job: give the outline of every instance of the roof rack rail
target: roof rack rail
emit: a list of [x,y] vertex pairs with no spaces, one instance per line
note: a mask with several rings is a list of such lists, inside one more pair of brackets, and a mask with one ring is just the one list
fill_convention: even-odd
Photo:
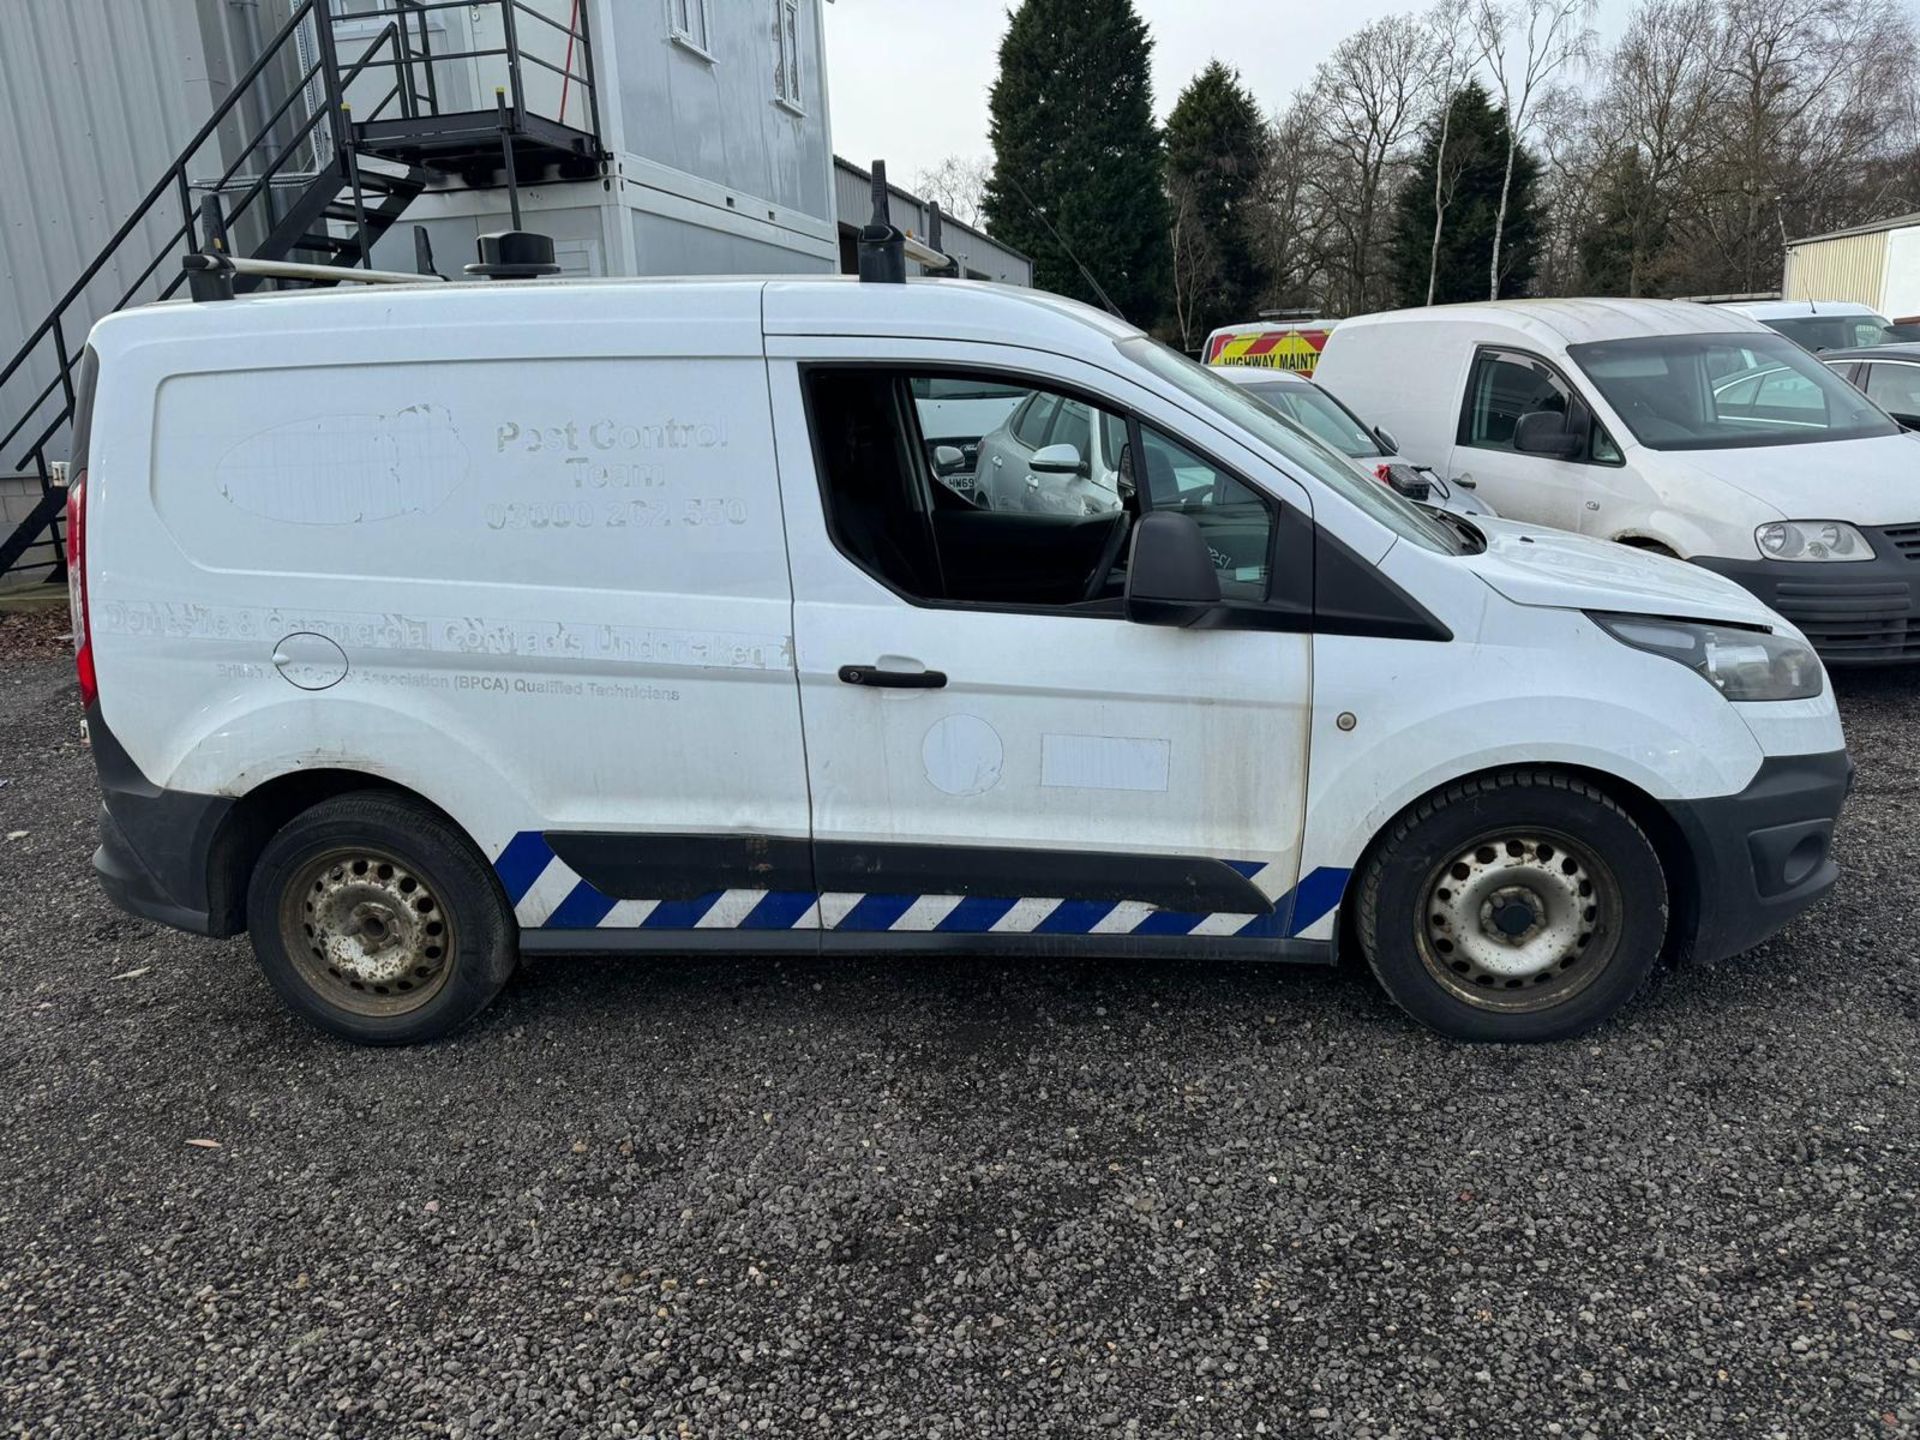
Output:
[[235,297],[234,278],[253,277],[326,283],[383,284],[416,284],[444,279],[437,275],[364,269],[338,266],[237,257],[222,253],[196,252],[182,257],[182,267],[187,273],[191,296],[195,301],[226,300]]
[[871,166],[873,213],[868,224],[858,234],[858,273],[861,281],[876,283],[905,283],[906,277],[905,261],[911,260],[925,267],[931,275],[955,278],[959,273],[958,261],[936,248],[940,240],[938,206],[932,208],[930,244],[918,240],[892,225],[885,161],[876,159]]

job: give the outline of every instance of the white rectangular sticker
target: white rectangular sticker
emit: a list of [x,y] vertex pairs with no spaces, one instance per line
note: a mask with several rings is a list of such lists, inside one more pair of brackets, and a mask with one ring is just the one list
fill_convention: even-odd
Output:
[[1162,792],[1169,788],[1170,741],[1163,739],[1047,734],[1042,737],[1041,783],[1043,787]]

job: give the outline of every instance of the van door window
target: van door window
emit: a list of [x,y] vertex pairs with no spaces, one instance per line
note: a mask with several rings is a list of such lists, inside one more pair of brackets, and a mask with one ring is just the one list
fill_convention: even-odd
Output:
[[928,604],[982,604],[1120,617],[1126,542],[1138,513],[1126,420],[1078,397],[1003,377],[973,389],[977,404],[998,403],[998,420],[981,408],[967,423],[981,428],[968,484],[944,474],[927,429],[952,422],[950,400],[966,377],[903,372],[889,367],[822,367],[808,371],[807,390],[830,532],[846,558],[906,598]]
[[1622,453],[1605,429],[1563,379],[1541,359],[1520,353],[1483,350],[1475,358],[1458,443],[1478,448],[1513,452],[1513,434],[1521,416],[1541,411],[1565,416],[1571,412],[1590,417],[1589,453],[1582,458],[1605,464],[1622,464]]
[[1481,448],[1511,450],[1513,433],[1522,415],[1542,411],[1567,414],[1571,399],[1569,388],[1541,362],[1525,356],[1486,351],[1476,358],[1471,384],[1465,443]]
[[1174,510],[1194,518],[1206,539],[1219,575],[1223,598],[1256,601],[1267,598],[1273,527],[1272,505],[1264,495],[1177,442],[1144,425],[1141,430],[1150,507],[1155,510]]

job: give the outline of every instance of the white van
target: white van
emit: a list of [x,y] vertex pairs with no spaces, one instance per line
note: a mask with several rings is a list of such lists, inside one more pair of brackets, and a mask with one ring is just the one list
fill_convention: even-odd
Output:
[[1803,629],[1828,663],[1920,661],[1920,611],[1912,576],[1920,556],[1920,449],[1892,420],[1798,344],[1725,307],[1666,301],[1576,299],[1498,302],[1385,313],[1344,321],[1329,340],[1318,376],[1364,414],[1394,431],[1408,457],[1476,487],[1501,514],[1681,557],[1736,580]]
[[[96,867],[109,894],[133,913],[214,936],[249,930],[268,979],[297,1013],[354,1040],[395,1043],[443,1034],[487,1005],[524,951],[976,954],[1257,957],[1326,963],[1355,943],[1392,996],[1423,1023],[1467,1039],[1547,1040],[1591,1028],[1634,995],[1662,952],[1718,958],[1758,942],[1835,883],[1829,840],[1851,773],[1825,672],[1798,632],[1718,576],[1524,525],[1436,517],[1364,477],[1214,375],[1103,314],[1042,293],[966,283],[785,279],[427,284],[160,305],[104,319],[89,340],[71,512],[79,676],[106,806]],[[918,412],[933,379],[975,377],[1080,404],[1125,437],[1111,511],[983,510],[936,480]]]

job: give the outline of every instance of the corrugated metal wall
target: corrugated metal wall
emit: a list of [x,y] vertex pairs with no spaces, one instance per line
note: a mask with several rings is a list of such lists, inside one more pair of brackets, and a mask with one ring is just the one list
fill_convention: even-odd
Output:
[[[4,366],[155,182],[225,93],[233,59],[227,43],[227,22],[237,8],[227,0],[9,0],[0,10],[0,366]],[[87,291],[88,311],[69,332],[76,349],[93,317],[110,309],[180,218],[169,206],[146,225],[145,244],[127,246],[128,264],[109,267]],[[14,426],[24,394],[35,394],[54,374],[50,349],[29,367],[37,382],[24,393],[18,376],[0,392],[0,435]],[[18,440],[0,458],[0,474],[11,473],[21,447]]]
[[1783,297],[1790,300],[1819,300],[1844,301],[1880,306],[1887,245],[1887,232],[1879,231],[1804,242],[1789,247],[1783,280]]

